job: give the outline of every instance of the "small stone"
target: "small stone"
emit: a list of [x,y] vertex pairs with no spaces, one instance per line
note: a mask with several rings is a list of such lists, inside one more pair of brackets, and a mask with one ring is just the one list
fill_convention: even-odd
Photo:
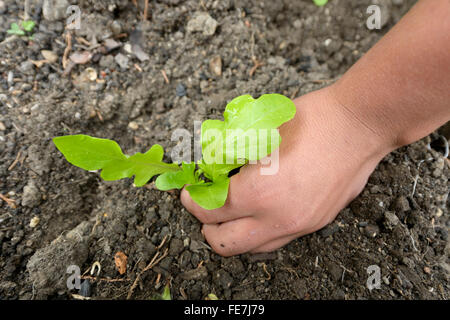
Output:
[[42,11],[44,19],[50,21],[54,21],[58,20],[63,19],[66,17],[66,13],[67,7],[71,4],[66,0],[44,0],[42,7]]
[[129,128],[133,130],[137,130],[139,127],[139,125],[135,122],[133,121],[129,123],[128,126]]
[[209,64],[210,70],[211,72],[217,76],[221,76],[222,72],[222,60],[220,56],[218,55],[216,56],[215,56],[211,59]]
[[35,182],[31,180],[23,189],[22,201],[22,205],[25,206],[29,207],[33,207],[38,204],[41,198],[41,196],[39,190],[34,183]]
[[185,87],[182,83],[178,83],[176,87],[176,94],[178,97],[182,97],[186,95],[186,91]]
[[218,24],[216,20],[211,17],[208,13],[204,12],[196,12],[193,17],[188,21],[187,26],[186,28],[188,32],[201,32],[206,36],[212,36],[215,32]]
[[328,225],[320,230],[319,233],[321,236],[325,238],[332,235],[339,230],[339,226],[337,224],[333,223],[333,224]]
[[124,70],[128,68],[129,58],[123,54],[120,53],[116,55],[115,58],[116,63]]
[[28,75],[33,75],[34,73],[34,64],[30,61],[29,60],[22,62],[19,66],[19,68],[18,68],[21,73]]
[[396,211],[401,212],[405,212],[411,210],[409,203],[406,197],[404,196],[400,196],[395,200],[395,204],[394,207]]
[[0,131],[5,131],[6,129],[6,128],[3,122],[0,121]]
[[175,238],[171,240],[169,250],[169,255],[173,256],[177,256],[178,255],[183,251],[184,247],[183,241]]
[[46,60],[51,63],[56,63],[58,60],[58,55],[52,51],[48,50],[41,50],[41,53],[45,60]]
[[105,68],[110,68],[110,69],[114,67],[114,63],[115,63],[114,57],[111,55],[106,55],[102,56],[99,62],[100,67]]
[[8,86],[11,87],[14,85],[14,75],[13,71],[9,71],[8,73],[7,80]]
[[376,225],[372,225],[368,224],[364,229],[364,233],[367,237],[374,238],[379,234],[379,227]]
[[114,35],[117,35],[121,33],[122,31],[122,27],[120,22],[116,20],[115,20],[111,23],[110,28]]
[[385,225],[387,229],[391,230],[394,226],[398,225],[400,221],[398,217],[392,212],[386,211],[384,215],[385,221]]
[[424,269],[423,269],[426,274],[431,274],[431,269],[429,267],[425,266]]
[[40,222],[40,218],[36,216],[34,217],[30,220],[30,224],[28,225],[32,228],[35,228],[39,223]]
[[189,250],[195,252],[199,251],[200,249],[204,249],[205,247],[199,242],[195,240],[191,240],[191,241],[190,245]]

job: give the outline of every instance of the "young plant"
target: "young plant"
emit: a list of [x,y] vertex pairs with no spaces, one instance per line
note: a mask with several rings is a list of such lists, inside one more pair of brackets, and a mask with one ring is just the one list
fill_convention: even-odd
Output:
[[9,30],[8,29],[6,33],[20,36],[24,36],[27,34],[31,34],[35,26],[35,22],[31,20],[27,20],[29,21],[22,21],[19,27],[19,24],[14,22],[15,23],[12,23]]
[[323,6],[327,4],[328,0],[313,0],[314,3],[318,6]]
[[[185,186],[193,200],[202,207],[208,210],[216,209],[224,205],[227,197],[230,179],[229,172],[249,162],[253,162],[265,157],[278,148],[281,141],[277,128],[294,117],[296,110],[294,103],[288,98],[278,94],[266,94],[254,100],[250,95],[239,96],[228,103],[224,112],[224,121],[218,120],[207,120],[202,123],[201,134],[202,159],[196,163],[181,162],[181,166],[175,163],[167,163],[163,162],[164,149],[156,143],[144,154],[138,152],[132,156],[124,155],[119,145],[114,141],[91,137],[83,134],[63,136],[53,138],[54,143],[69,163],[86,170],[102,170],[100,175],[103,179],[108,181],[134,177],[134,184],[138,187],[145,185],[152,177],[159,175],[155,182],[156,187],[160,190],[180,189]],[[251,135],[256,132],[266,133]],[[267,135],[268,130],[272,135]]]

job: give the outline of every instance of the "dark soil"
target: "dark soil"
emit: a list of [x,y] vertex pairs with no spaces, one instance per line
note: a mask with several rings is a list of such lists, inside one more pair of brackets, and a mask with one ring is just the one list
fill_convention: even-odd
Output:
[[[134,188],[131,180],[104,182],[98,176],[70,165],[54,147],[50,138],[61,135],[80,133],[117,140],[127,154],[145,150],[154,143],[163,144],[168,154],[175,143],[170,140],[174,128],[186,128],[192,132],[194,121],[219,117],[230,99],[246,92],[256,97],[264,93],[275,92],[294,97],[330,84],[345,71],[404,15],[415,1],[378,1],[383,7],[383,30],[370,32],[365,26],[366,10],[371,1],[332,1],[320,9],[310,1],[232,1],[150,0],[148,21],[142,24],[143,0],[137,9],[130,1],[78,1],[82,12],[82,29],[72,33],[72,51],[88,49],[95,54],[87,64],[74,66],[69,75],[64,73],[62,63],[66,42],[63,20],[49,21],[42,16],[40,8],[31,1],[31,16],[37,23],[33,39],[11,37],[6,32],[11,23],[23,19],[23,1],[4,0],[0,4],[0,193],[16,202],[8,204],[0,199],[0,299],[70,299],[79,291],[66,288],[67,267],[77,264],[87,276],[94,261],[101,263],[100,279],[90,281],[90,297],[96,299],[124,299],[131,292],[131,299],[152,299],[169,282],[173,299],[203,299],[212,292],[220,299],[449,299],[449,160],[442,157],[442,149],[426,146],[436,135],[391,153],[380,163],[362,194],[343,210],[334,222],[320,231],[301,238],[273,253],[222,258],[210,250],[200,232],[201,224],[181,206],[178,192],[159,192],[151,183],[142,188]],[[149,60],[141,61],[127,51],[138,26],[142,32],[141,45]],[[196,12],[207,12],[218,24],[214,31],[214,22],[197,30],[187,27]],[[369,290],[366,285],[370,265],[380,266],[382,281],[379,289]],[[127,273],[121,276],[115,268],[114,256],[120,250],[128,256]],[[93,44],[114,37],[121,47],[108,51],[101,47],[91,48],[81,37]],[[31,61],[44,60],[40,50],[52,50],[57,62],[36,67]],[[90,82],[79,75],[88,68],[96,69],[99,79]],[[210,68],[210,60],[221,58],[222,70],[220,75]],[[142,272],[155,255],[162,256],[167,252],[166,256],[148,271]],[[262,64],[251,75],[254,57]],[[131,288],[138,274],[140,278],[132,293]]]

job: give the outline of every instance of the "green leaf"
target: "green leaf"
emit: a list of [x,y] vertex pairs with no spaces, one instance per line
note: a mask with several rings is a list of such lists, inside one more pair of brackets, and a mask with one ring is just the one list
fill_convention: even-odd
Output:
[[186,184],[194,184],[198,182],[198,180],[194,173],[195,167],[195,163],[190,163],[190,164],[183,162],[182,165],[182,170],[174,172],[166,172],[160,175],[156,180],[155,184],[158,189],[164,191],[174,189],[180,189]]
[[206,164],[203,160],[202,162],[198,164],[199,168],[203,171],[204,175],[209,179],[213,181],[217,180],[219,177],[223,176],[227,176],[229,172],[244,165],[246,163],[240,164],[216,164],[218,163]]
[[30,32],[34,29],[35,25],[35,22],[31,20],[27,20],[29,21],[22,21],[22,26],[25,31]]
[[314,4],[317,6],[323,6],[327,4],[328,0],[313,0]]
[[246,162],[241,160],[258,160],[266,156],[279,146],[281,142],[281,137],[276,129],[282,124],[288,121],[294,117],[296,112],[296,108],[293,102],[288,98],[279,94],[265,94],[255,100],[251,96],[247,95],[241,96],[234,99],[228,104],[224,113],[224,121],[216,120],[207,120],[203,122],[201,135],[202,141],[202,154],[206,164],[218,163],[221,164],[229,164],[244,163]]
[[213,293],[209,293],[211,294],[208,294],[207,299],[210,300],[219,300],[217,296]]
[[221,207],[224,205],[227,198],[230,179],[227,177],[221,177],[215,181],[187,186],[186,189],[189,193],[192,199],[200,206],[205,209],[210,210],[216,209]]
[[144,185],[155,175],[171,171],[177,171],[181,169],[175,164],[170,164],[162,162],[164,150],[160,145],[153,145],[150,150],[143,154],[139,152],[132,156],[127,156],[123,154],[119,146],[116,142],[111,140],[92,137],[85,135],[70,135],[53,138],[54,144],[70,163],[85,170],[98,170],[102,169],[101,176],[104,180],[110,181],[135,176],[134,184],[139,187]]
[[21,29],[17,23],[12,23],[9,30],[7,30],[8,35],[9,34],[13,34],[21,36],[25,35],[25,32]]
[[161,300],[172,300],[170,290],[168,283],[164,288],[164,290],[161,296]]

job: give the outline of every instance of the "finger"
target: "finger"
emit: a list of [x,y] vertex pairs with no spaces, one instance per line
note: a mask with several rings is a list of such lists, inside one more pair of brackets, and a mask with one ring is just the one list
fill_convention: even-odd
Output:
[[248,212],[248,206],[243,202],[247,200],[244,194],[238,195],[239,182],[237,181],[235,177],[232,177],[230,184],[227,200],[223,206],[217,209],[211,210],[207,210],[201,207],[191,199],[188,191],[184,187],[181,193],[180,199],[185,208],[204,224],[214,224],[221,223],[241,218],[248,217],[252,214]]
[[259,221],[251,217],[247,217],[235,220],[234,220],[220,224],[204,224],[202,231],[207,241],[214,251],[220,255],[225,256],[231,256],[247,252],[255,248],[262,246],[265,242],[269,241],[268,237],[270,233],[267,226]]
[[250,251],[252,253],[256,253],[271,252],[276,250],[284,246],[290,242],[298,238],[298,236],[286,236],[275,240],[273,240],[265,244]]

